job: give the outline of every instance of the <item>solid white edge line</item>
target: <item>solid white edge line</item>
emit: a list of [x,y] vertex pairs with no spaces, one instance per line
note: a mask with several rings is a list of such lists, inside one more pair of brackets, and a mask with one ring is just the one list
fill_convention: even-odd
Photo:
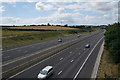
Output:
[[[77,40],[78,39],[73,39],[75,40],[70,40],[72,41],[65,42],[61,44],[55,45],[46,49],[41,50],[43,51],[52,49],[53,48],[57,47],[61,45],[63,45],[70,42]],[[3,65],[7,65],[11,63],[15,62],[22,59],[26,58],[26,57],[22,57],[22,58],[9,62],[2,65],[3,67]],[[26,56],[28,57],[34,55],[36,54],[31,54]],[[82,37],[83,39],[87,37]],[[38,51],[37,54],[39,53]],[[41,51],[40,51],[40,52],[41,52]]]
[[100,62],[104,48],[104,40],[99,51],[95,64],[91,77],[91,78],[95,78],[93,79],[95,80],[98,72]]
[[[62,45],[62,44],[65,44],[71,42],[71,41],[65,42],[61,44],[55,45],[56,46],[51,47],[44,50],[43,51],[48,50],[50,49]],[[3,66],[3,65],[7,65],[9,64],[17,61],[26,58],[26,57],[21,58],[13,61],[9,62],[2,65]],[[28,46],[37,45],[37,44],[28,45]],[[19,48],[22,48],[27,46],[19,47]],[[33,54],[26,56],[28,57],[34,54]],[[84,39],[84,38],[87,38],[84,36],[84,37],[82,37]],[[78,39],[71,40],[74,41]],[[38,44],[41,44],[41,43],[38,43]],[[17,49],[17,48],[14,48],[14,49]],[[11,51],[12,49],[10,49]],[[72,53],[72,51],[71,52]],[[3,52],[4,52],[4,51]],[[0,66],[1,66],[1,65]]]
[[[3,51],[1,52],[5,52],[13,50],[20,49],[25,47],[29,47],[35,45],[43,44],[47,41],[44,42],[40,43],[42,42],[38,43],[37,43],[29,45],[24,46],[11,49]],[[81,38],[85,37],[87,36],[84,36]],[[72,39],[75,40],[77,39]],[[3,49],[2,48],[2,50],[3,50]]]
[[[27,68],[16,74],[12,76],[7,79],[5,80],[7,80],[16,76],[29,69],[45,61],[46,60],[47,60],[52,57],[53,57],[61,52],[62,51],[58,52],[58,53],[47,58],[43,60],[38,63],[37,63],[34,65]],[[70,42],[69,40],[68,42],[61,43],[64,44]],[[74,41],[78,39],[73,39],[75,40],[71,40]],[[84,36],[83,38],[85,38]],[[61,44],[60,43],[60,45],[61,45]],[[58,45],[57,44],[57,46],[58,46]]]
[[77,73],[73,79],[74,80],[75,80],[78,75],[87,61],[90,56],[95,48],[103,38],[104,37],[102,37],[93,48],[90,53],[87,57],[83,64],[82,65],[79,69]]
[[[58,53],[47,58],[43,60],[38,63],[36,63],[36,64],[25,69],[20,72],[19,72],[16,74],[12,76],[7,79],[5,80],[7,80],[16,76],[29,69],[45,61],[46,60],[47,60],[52,57],[53,57],[61,52],[62,51],[58,52]],[[64,41],[63,45],[65,43]],[[70,41],[69,40],[69,42],[70,42]]]

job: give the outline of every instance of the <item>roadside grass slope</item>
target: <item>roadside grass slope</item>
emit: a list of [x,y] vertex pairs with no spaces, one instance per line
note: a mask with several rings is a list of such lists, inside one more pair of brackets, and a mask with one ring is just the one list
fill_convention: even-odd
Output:
[[104,51],[102,55],[102,57],[99,68],[98,73],[98,74],[97,78],[101,78],[99,79],[104,78],[118,78],[119,77],[118,70],[118,64],[114,64],[109,61],[109,55],[108,57],[109,53],[105,48]]

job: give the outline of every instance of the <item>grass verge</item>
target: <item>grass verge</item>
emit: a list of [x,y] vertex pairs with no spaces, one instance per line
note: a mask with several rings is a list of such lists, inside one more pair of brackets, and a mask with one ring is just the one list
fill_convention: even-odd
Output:
[[107,50],[105,49],[104,49],[101,60],[98,72],[97,78],[116,78],[120,77],[120,74],[118,70],[118,66],[120,69],[120,65],[111,63],[109,59],[109,54]]
[[21,31],[7,30],[2,30],[2,36],[3,34],[2,38],[3,36],[2,41],[2,45],[3,49],[8,49],[22,46],[31,44],[47,40],[54,39],[60,37],[69,36],[76,35],[80,33],[85,33],[83,31],[77,30],[71,30],[57,31]]

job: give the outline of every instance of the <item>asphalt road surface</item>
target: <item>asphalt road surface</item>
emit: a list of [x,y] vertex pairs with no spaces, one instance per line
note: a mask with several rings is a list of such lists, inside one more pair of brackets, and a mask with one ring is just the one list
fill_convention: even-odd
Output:
[[[62,78],[60,79],[70,78],[74,80],[77,78],[90,78],[92,74],[92,73],[95,63],[100,47],[103,41],[104,31],[100,31],[99,34],[98,34],[86,39],[85,40],[80,42],[65,49],[57,53],[57,55],[54,55],[32,66],[31,66],[28,68],[10,77],[11,78],[29,78],[36,79],[38,74],[44,67],[48,65],[52,65],[54,68],[54,72],[52,76],[51,75],[49,79],[54,78]],[[85,46],[88,42],[91,45],[90,48],[85,48]]]
[[[29,54],[42,50],[53,46],[56,45],[60,44],[62,42],[58,42],[58,41],[56,38],[55,40],[51,40],[43,42],[30,45],[20,47],[7,50],[2,51],[2,62],[5,63],[8,61],[12,60],[16,58],[25,56],[25,55]],[[67,41],[72,40],[77,38],[77,36],[72,36],[68,37],[63,37],[63,42],[62,43]],[[90,34],[81,34],[81,37],[80,38],[84,36],[88,36]]]

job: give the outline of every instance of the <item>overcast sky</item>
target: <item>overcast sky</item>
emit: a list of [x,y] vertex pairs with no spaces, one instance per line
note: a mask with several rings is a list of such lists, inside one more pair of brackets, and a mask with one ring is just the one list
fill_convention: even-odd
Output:
[[118,2],[115,0],[106,1],[104,0],[104,2],[97,0],[95,1],[97,2],[90,1],[86,1],[86,2],[82,0],[83,1],[78,1],[74,2],[72,1],[58,2],[54,0],[44,2],[42,1],[43,0],[34,2],[34,0],[29,0],[21,2],[19,1],[12,0],[12,2],[8,2],[7,0],[4,0],[4,3],[2,0],[2,5],[0,5],[0,21],[2,25],[13,25],[36,24],[48,24],[46,23],[55,24],[60,24],[65,25],[63,24],[76,25],[94,25],[107,24],[111,24],[118,21]]

